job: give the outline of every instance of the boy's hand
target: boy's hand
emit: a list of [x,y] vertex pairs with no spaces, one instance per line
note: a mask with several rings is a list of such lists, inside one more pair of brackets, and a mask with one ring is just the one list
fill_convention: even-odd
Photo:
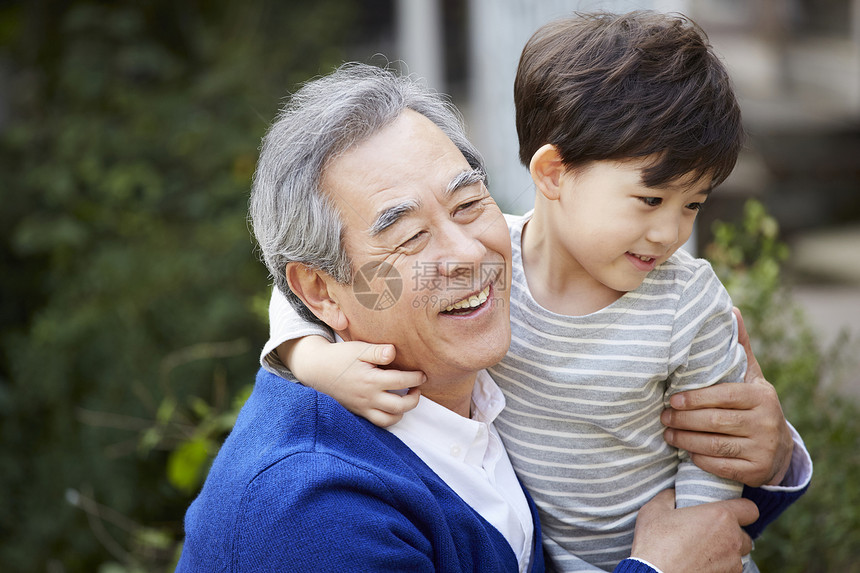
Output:
[[750,346],[749,337],[739,310],[735,308],[739,329],[739,340],[746,352],[748,365],[744,384],[721,384],[673,395],[670,400],[671,407],[662,413],[661,420],[668,427],[664,434],[667,443],[690,452],[692,461],[705,471],[755,487],[765,484],[780,484],[790,465],[794,444],[775,389],[765,378]]
[[331,343],[321,336],[307,336],[302,338],[285,342],[277,348],[278,356],[300,382],[332,397],[354,414],[364,417],[377,426],[386,427],[398,422],[406,412],[417,406],[420,393],[418,386],[424,382],[426,378],[423,372],[391,370],[379,368],[392,362],[395,357],[395,347],[389,344],[372,344],[354,341],[350,342]]
[[640,509],[636,522],[631,556],[647,561],[665,573],[685,572],[694,571],[698,573],[742,571],[741,557],[751,551],[752,544],[748,535],[742,531],[741,526],[753,523],[758,517],[758,511],[752,500],[738,499],[707,503],[680,509],[674,507],[674,490],[670,489],[660,493]]

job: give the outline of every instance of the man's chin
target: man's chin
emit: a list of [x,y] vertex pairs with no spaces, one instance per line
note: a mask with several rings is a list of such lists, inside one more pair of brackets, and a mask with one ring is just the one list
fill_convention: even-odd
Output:
[[463,346],[464,349],[468,348],[468,360],[463,362],[464,369],[470,369],[476,372],[480,370],[489,368],[497,364],[504,358],[508,351],[511,339],[510,333],[510,329],[505,329],[505,334],[499,334],[475,337]]

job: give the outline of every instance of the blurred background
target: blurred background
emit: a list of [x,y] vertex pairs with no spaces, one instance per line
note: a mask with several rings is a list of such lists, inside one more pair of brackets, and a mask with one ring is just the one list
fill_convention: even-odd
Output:
[[449,95],[464,114],[470,135],[488,159],[491,191],[506,212],[522,213],[531,207],[533,191],[526,171],[517,160],[511,87],[520,49],[540,24],[578,10],[626,11],[639,8],[684,12],[703,26],[733,75],[751,138],[734,174],[708,202],[690,249],[712,260],[749,321],[766,375],[778,388],[788,416],[806,438],[817,469],[811,490],[757,541],[756,558],[762,571],[860,571],[860,274],[860,0],[655,0],[629,1],[497,0],[133,1],[32,0],[0,3],[0,492],[0,566],[4,571],[129,573],[172,571],[182,538],[182,518],[249,389],[267,331],[268,278],[246,224],[247,200],[259,142],[285,96],[302,82],[349,59],[394,66],[423,77],[430,86]]

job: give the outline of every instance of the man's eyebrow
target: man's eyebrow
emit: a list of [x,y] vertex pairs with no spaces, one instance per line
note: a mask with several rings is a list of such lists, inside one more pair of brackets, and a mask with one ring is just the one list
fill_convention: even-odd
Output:
[[[402,218],[418,209],[419,203],[414,200],[408,200],[385,209],[378,214],[368,231],[369,235],[372,237],[379,235],[398,222]],[[449,182],[444,193],[449,196],[460,189],[474,184],[480,182],[486,182],[486,174],[483,170],[477,169],[468,169],[458,174]]]
[[395,224],[406,215],[418,209],[419,203],[414,200],[408,200],[385,209],[378,214],[368,232],[371,237],[377,236]]
[[446,189],[446,195],[450,196],[461,188],[469,186],[479,182],[485,183],[487,178],[485,172],[480,169],[475,168],[463,171],[455,176],[449,183]]

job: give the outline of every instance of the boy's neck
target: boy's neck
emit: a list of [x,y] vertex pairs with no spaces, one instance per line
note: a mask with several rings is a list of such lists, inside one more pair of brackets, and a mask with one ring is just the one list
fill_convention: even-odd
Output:
[[523,268],[531,295],[542,307],[557,314],[572,316],[582,316],[593,313],[608,306],[623,296],[623,292],[612,290],[597,281],[583,269],[571,255],[562,248],[563,243],[555,238],[552,232],[554,224],[546,218],[547,209],[541,208],[539,197],[532,217],[523,229],[521,243]]

